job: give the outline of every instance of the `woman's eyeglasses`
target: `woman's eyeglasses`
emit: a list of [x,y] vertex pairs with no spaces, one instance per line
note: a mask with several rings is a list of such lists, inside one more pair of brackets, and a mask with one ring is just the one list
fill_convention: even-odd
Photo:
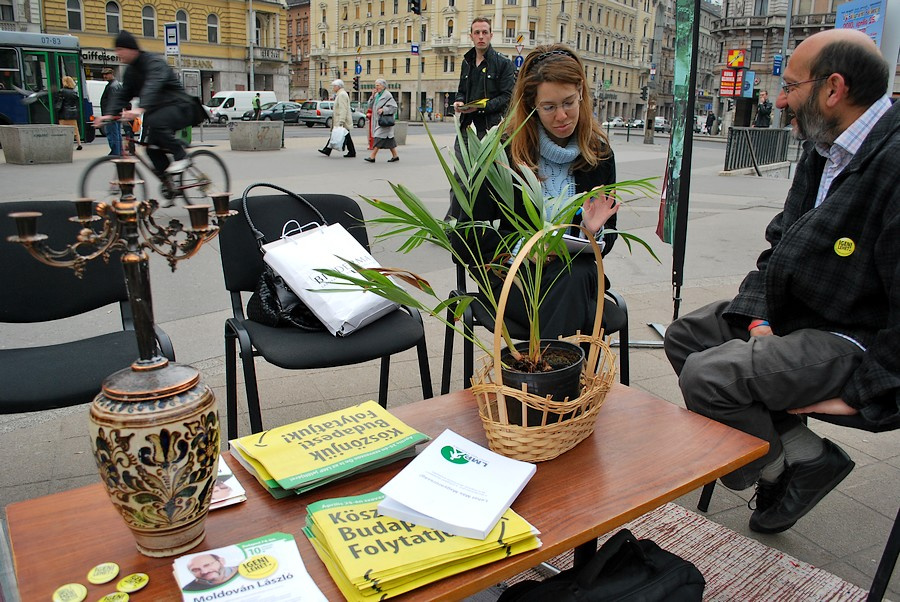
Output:
[[569,113],[578,107],[583,97],[579,94],[577,97],[573,97],[564,101],[558,105],[557,104],[543,103],[537,105],[536,110],[540,113],[546,115],[551,115],[557,112],[559,108],[562,108],[564,112]]
[[782,82],[781,88],[786,96],[795,88],[803,84],[808,83],[820,81],[828,79],[829,75],[824,77],[822,77],[791,83],[786,83],[783,79]]

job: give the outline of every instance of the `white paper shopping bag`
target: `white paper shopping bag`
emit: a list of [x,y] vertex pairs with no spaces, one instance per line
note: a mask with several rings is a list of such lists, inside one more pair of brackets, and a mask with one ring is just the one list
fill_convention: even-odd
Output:
[[340,224],[321,226],[296,234],[284,236],[280,240],[263,245],[264,261],[276,271],[319,319],[333,335],[344,336],[397,309],[398,305],[371,292],[360,289],[352,292],[329,293],[317,292],[325,289],[347,288],[344,282],[339,283],[317,270],[330,269],[356,275],[352,267],[339,258],[343,257],[365,268],[381,267],[364,247]]

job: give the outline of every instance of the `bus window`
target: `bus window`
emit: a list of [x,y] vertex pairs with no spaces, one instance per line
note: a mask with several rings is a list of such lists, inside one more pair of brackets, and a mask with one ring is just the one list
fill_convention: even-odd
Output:
[[52,103],[53,99],[49,92],[50,88],[48,79],[49,73],[48,57],[47,53],[35,53],[23,50],[24,79],[25,89],[34,92],[44,92],[33,97],[28,105],[29,109],[30,123],[53,123]]
[[19,71],[16,50],[9,48],[0,48],[0,90],[15,90],[15,87],[21,87],[21,75]]

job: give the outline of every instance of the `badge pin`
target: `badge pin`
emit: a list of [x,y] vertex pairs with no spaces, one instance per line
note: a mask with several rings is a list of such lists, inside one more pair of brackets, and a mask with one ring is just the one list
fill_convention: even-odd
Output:
[[834,244],[834,252],[841,257],[846,257],[852,254],[855,250],[855,244],[853,240],[847,237],[841,237]]

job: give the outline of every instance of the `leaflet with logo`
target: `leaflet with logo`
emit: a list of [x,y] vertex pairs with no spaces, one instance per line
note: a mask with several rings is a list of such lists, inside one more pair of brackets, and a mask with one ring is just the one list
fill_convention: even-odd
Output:
[[446,430],[379,491],[386,497],[378,506],[379,512],[384,515],[465,537],[484,539],[523,489],[536,471],[536,465],[502,456],[470,441],[449,430]]

